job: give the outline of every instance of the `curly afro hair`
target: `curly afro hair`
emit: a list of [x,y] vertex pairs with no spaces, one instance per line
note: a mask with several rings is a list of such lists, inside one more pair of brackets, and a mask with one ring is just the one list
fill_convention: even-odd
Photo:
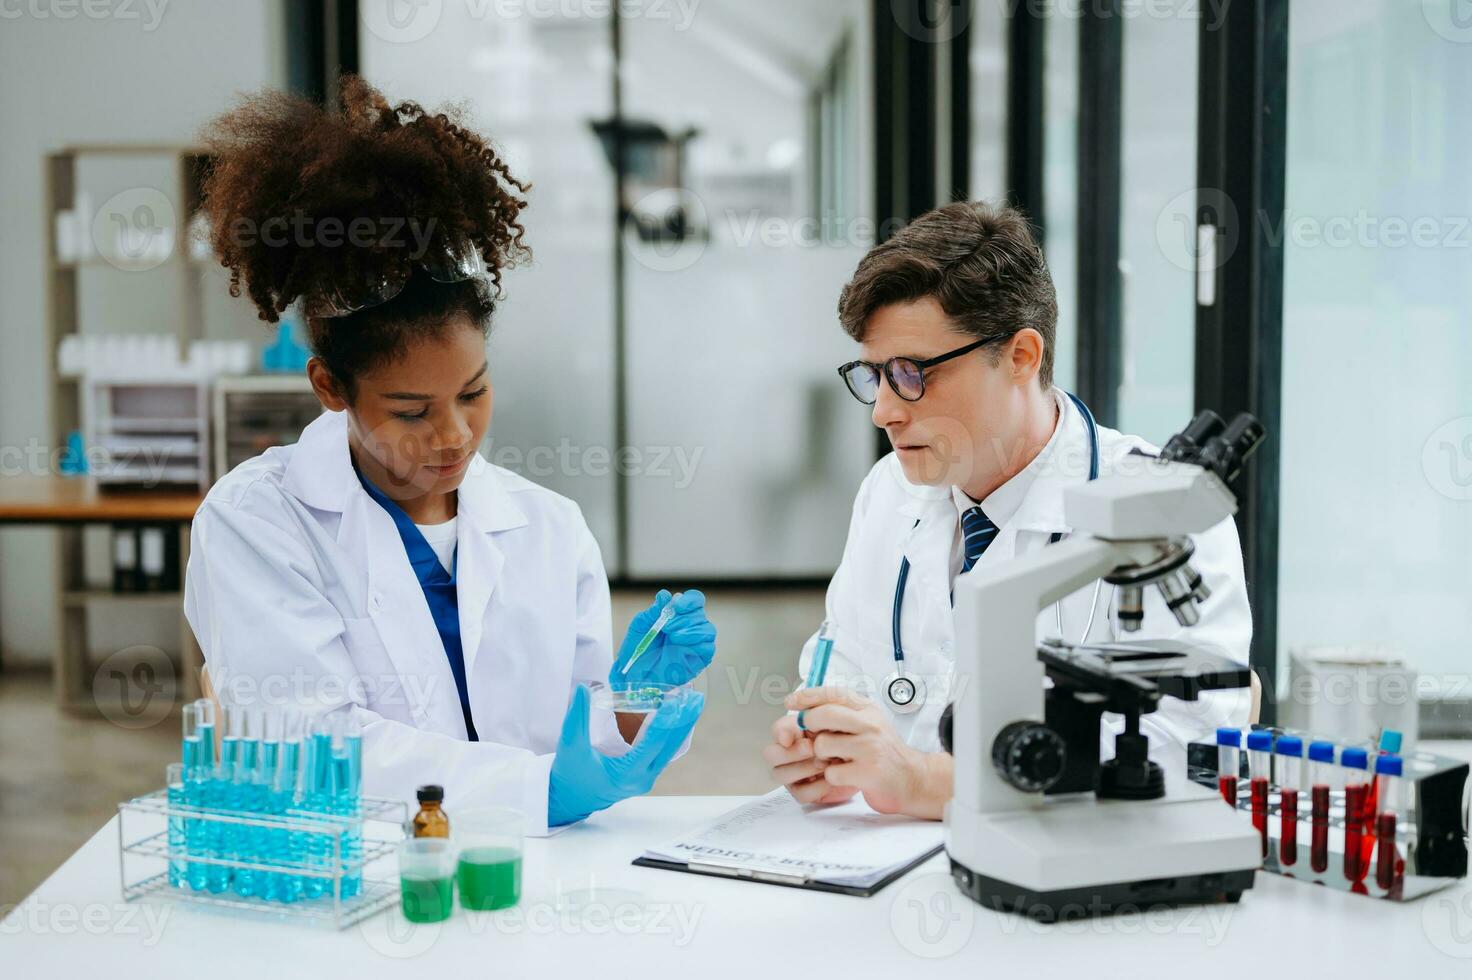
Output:
[[[519,218],[529,186],[516,178],[486,139],[462,126],[459,109],[429,113],[413,101],[394,104],[357,76],[343,78],[338,113],[282,92],[268,91],[248,97],[205,129],[204,143],[212,158],[204,181],[202,210],[210,223],[210,242],[221,264],[231,271],[230,295],[248,294],[263,321],[274,324],[288,307],[300,300],[307,317],[312,350],[351,398],[354,377],[401,354],[411,342],[468,320],[485,333],[505,270],[529,255]],[[489,279],[439,283],[424,271],[418,260],[462,241],[475,246],[485,264]],[[380,281],[405,284],[392,299],[343,316],[331,316],[330,297]]]

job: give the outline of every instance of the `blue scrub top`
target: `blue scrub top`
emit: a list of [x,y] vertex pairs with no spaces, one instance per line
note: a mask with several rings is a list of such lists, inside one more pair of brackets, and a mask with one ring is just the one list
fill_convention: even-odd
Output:
[[412,520],[398,505],[364,477],[354,466],[365,490],[392,518],[403,542],[408,559],[420,584],[450,665],[457,689],[469,741],[478,741],[470,707],[458,616],[458,597],[454,568],[458,563],[458,550],[452,560],[452,570],[447,572],[432,548]]

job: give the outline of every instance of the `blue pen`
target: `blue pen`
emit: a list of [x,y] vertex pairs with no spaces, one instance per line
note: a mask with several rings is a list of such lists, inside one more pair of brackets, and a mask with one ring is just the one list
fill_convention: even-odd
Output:
[[[834,642],[835,629],[830,621],[825,620],[820,627],[808,677],[804,686],[808,688],[815,688],[823,685]],[[797,725],[800,730],[806,731],[804,720],[805,711],[799,711],[797,717]]]

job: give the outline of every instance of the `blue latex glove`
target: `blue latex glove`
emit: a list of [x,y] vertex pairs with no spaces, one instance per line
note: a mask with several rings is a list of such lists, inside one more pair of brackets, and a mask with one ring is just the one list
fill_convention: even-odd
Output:
[[637,645],[672,598],[669,590],[661,590],[650,607],[637,614],[631,622],[609,675],[610,682],[615,685],[649,683],[680,685],[687,684],[709,665],[715,654],[716,629],[705,614],[705,596],[699,590],[689,590],[673,601],[676,613],[626,675],[621,670],[633,655]]
[[564,721],[550,771],[548,802],[548,826],[557,826],[577,821],[626,798],[647,793],[690,734],[703,709],[704,695],[694,690],[683,691],[664,701],[626,754],[617,758],[604,755],[592,746],[589,733],[589,692],[581,684],[575,691]]

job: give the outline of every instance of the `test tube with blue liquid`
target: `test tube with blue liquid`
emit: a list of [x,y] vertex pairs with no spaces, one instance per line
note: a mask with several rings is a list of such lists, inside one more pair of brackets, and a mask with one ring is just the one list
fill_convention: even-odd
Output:
[[[182,756],[185,804],[200,810],[207,806],[213,756],[214,711],[212,702],[197,701],[183,708],[183,741]],[[209,855],[210,830],[208,821],[195,817],[185,819],[185,851],[192,857],[204,857]],[[186,866],[186,879],[190,888],[200,891],[207,889],[209,865],[198,861],[189,861]]]
[[[283,720],[283,739],[273,787],[272,813],[295,817],[302,753],[303,718],[301,714],[293,710],[287,712]],[[271,862],[288,866],[300,866],[305,854],[304,835],[297,830],[281,830],[274,832]],[[279,901],[291,903],[303,898],[305,886],[303,876],[294,873],[284,872],[275,875],[274,893]]]
[[187,864],[183,857],[187,852],[187,844],[185,820],[180,808],[186,805],[184,763],[177,762],[166,765],[166,794],[169,811],[167,826],[167,836],[169,855],[168,882],[171,887],[182,888],[186,885]]
[[[263,717],[259,762],[253,775],[253,812],[275,815],[283,812],[275,806],[274,785],[281,752],[284,717],[281,711],[267,711]],[[268,863],[274,859],[274,842],[272,829],[252,827],[254,842],[252,848],[253,862]],[[267,900],[275,900],[278,877],[275,873],[259,872],[255,875],[258,883],[257,892]]]
[[[299,803],[301,814],[305,819],[319,821],[322,829],[306,833],[306,861],[313,870],[328,870],[331,866],[332,842],[328,823],[325,819],[329,808],[332,774],[332,736],[331,725],[325,718],[317,717],[312,720],[303,748],[306,756],[302,766],[301,794]],[[327,880],[319,876],[305,876],[305,898],[320,898],[327,891]]]
[[[805,684],[805,688],[817,688],[824,684],[837,630],[830,620],[824,620],[819,629],[812,659]],[[798,711],[796,723],[799,730],[806,731],[804,721],[805,711]]]
[[[232,774],[228,808],[242,814],[261,813],[256,794],[256,779],[259,762],[264,715],[259,708],[241,709],[243,717],[241,737],[238,745],[236,763]],[[257,828],[246,824],[227,825],[232,842],[231,853],[237,861],[256,862]],[[243,897],[253,897],[257,891],[257,872],[248,868],[234,868],[232,872],[232,886],[235,892]]]
[[[224,705],[224,730],[219,761],[215,768],[206,796],[209,808],[218,812],[236,810],[234,785],[245,725],[244,709],[237,705]],[[209,823],[209,843],[211,856],[233,860],[238,858],[239,825],[212,819]],[[208,870],[207,883],[208,891],[220,893],[230,889],[233,875],[231,866],[211,863]]]
[[361,856],[361,832],[359,828],[361,795],[362,730],[360,721],[349,713],[340,719],[335,729],[332,746],[333,778],[333,814],[346,821],[341,839],[341,859],[343,863],[342,898],[351,898],[359,893],[361,886],[361,866],[353,867]]

